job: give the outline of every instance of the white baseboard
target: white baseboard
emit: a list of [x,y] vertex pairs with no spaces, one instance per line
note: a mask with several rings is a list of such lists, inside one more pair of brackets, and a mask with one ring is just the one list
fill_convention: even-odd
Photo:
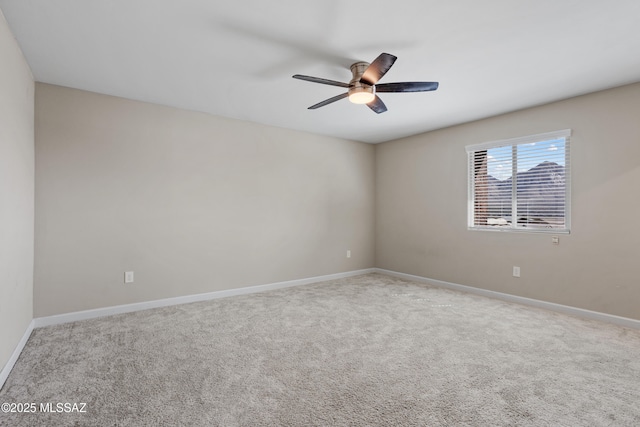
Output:
[[43,317],[35,318],[33,322],[36,328],[101,317],[144,310],[149,309],[196,302],[254,293],[308,284],[360,275],[375,272],[374,268],[365,269],[295,280],[232,289],[199,294],[162,299],[116,306],[94,309]]
[[640,320],[622,317],[554,303],[492,291],[443,281],[434,279],[377,268],[374,268],[375,272],[382,274],[450,289],[474,294],[478,295],[545,309],[575,316],[591,320],[595,320],[610,323],[629,328],[640,329]]
[[23,336],[14,350],[11,356],[0,373],[0,391],[18,359],[26,344],[35,326],[35,322],[32,320],[26,330]]

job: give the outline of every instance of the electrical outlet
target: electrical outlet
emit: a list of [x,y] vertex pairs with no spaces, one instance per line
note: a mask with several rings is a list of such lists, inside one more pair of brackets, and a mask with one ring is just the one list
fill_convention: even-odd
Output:
[[513,266],[513,277],[520,277],[520,267],[516,266]]
[[552,236],[552,244],[557,245],[559,245],[559,237],[557,236]]
[[347,258],[351,258],[351,251],[349,250],[347,250],[346,256]]
[[125,272],[125,276],[124,281],[126,283],[133,283],[134,281],[134,272],[132,271],[127,271],[129,272]]

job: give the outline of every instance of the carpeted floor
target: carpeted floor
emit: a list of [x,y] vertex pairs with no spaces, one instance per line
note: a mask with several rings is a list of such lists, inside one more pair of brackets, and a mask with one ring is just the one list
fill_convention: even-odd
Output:
[[[48,327],[35,330],[0,394],[0,403],[36,403],[38,413],[0,413],[0,424],[10,426],[144,426],[149,425],[232,426],[640,426],[640,331],[634,330],[374,274],[329,282],[152,310]],[[39,404],[50,402],[54,410],[74,409],[72,403],[86,403],[85,412],[42,413]]]

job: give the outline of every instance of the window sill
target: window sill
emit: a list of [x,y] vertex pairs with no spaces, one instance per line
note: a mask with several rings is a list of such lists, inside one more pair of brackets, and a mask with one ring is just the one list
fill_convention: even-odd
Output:
[[567,235],[570,234],[570,230],[566,229],[534,229],[518,228],[496,227],[466,227],[470,231],[475,231],[482,232],[484,231],[502,233],[517,233],[540,234],[563,234]]

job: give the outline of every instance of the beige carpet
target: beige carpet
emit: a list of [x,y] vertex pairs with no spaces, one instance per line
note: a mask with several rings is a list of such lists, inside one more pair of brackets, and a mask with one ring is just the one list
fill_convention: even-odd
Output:
[[620,327],[378,275],[372,274],[330,282],[134,313],[38,329],[34,332],[0,394],[0,402],[43,403],[86,403],[85,413],[0,413],[1,426],[141,426],[150,425],[229,426],[640,426],[640,331]]

